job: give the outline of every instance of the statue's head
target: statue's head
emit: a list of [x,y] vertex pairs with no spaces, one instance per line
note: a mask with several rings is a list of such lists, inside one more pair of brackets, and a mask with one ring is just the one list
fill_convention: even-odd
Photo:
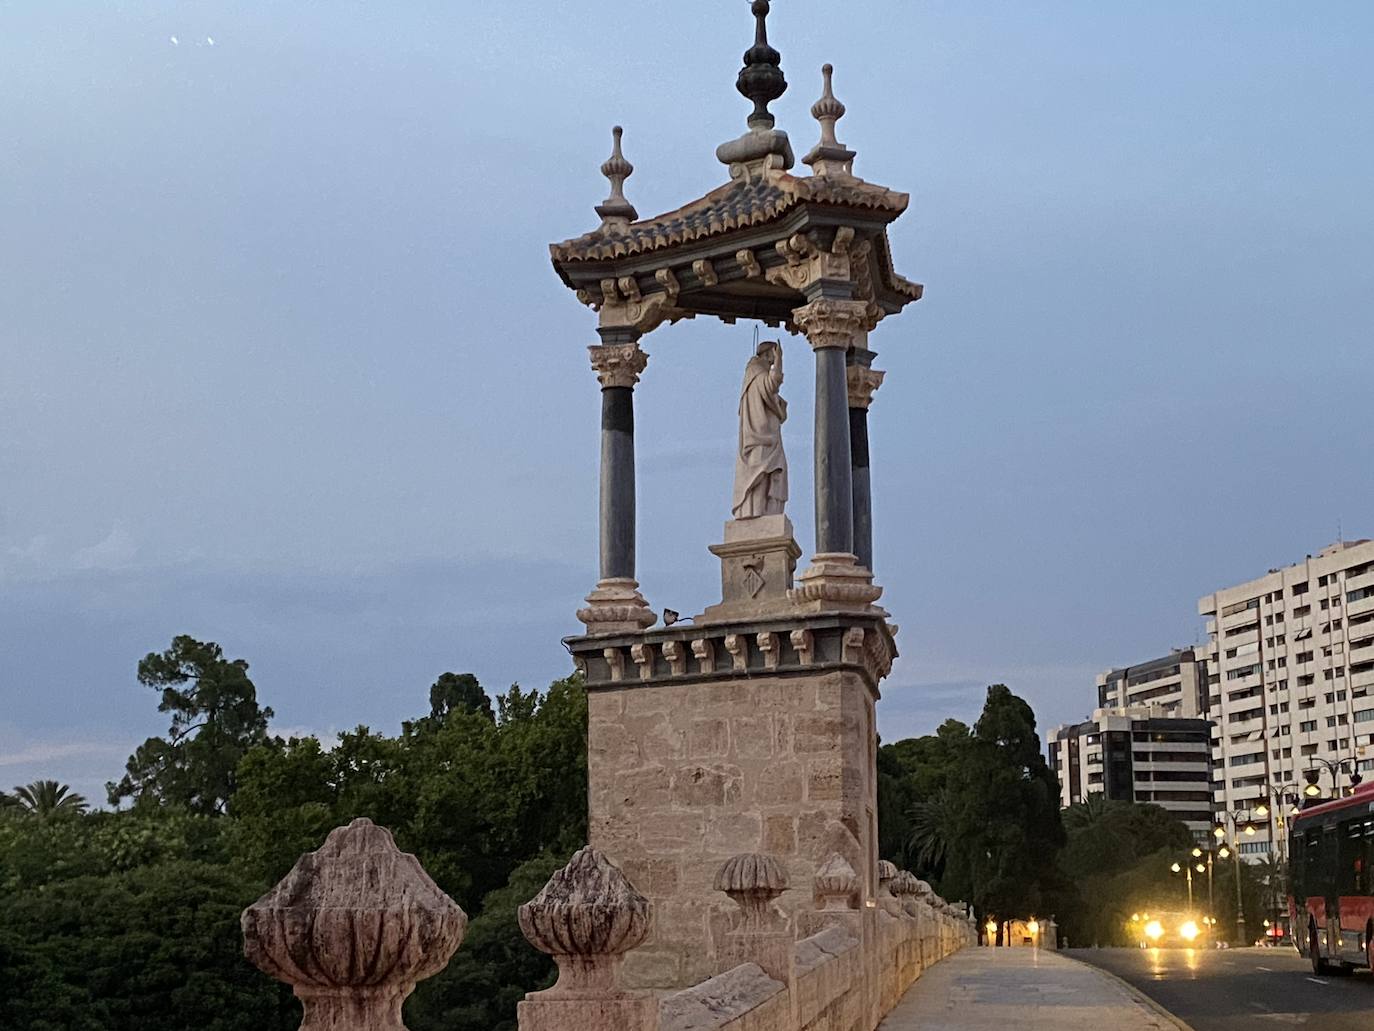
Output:
[[762,341],[757,345],[756,352],[756,356],[768,358],[771,361],[776,352],[780,352],[781,348],[780,341]]

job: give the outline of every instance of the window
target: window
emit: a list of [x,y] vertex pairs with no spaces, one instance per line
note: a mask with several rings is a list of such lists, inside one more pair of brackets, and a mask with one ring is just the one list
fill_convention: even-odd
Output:
[[1293,614],[1295,618],[1301,618],[1309,615],[1311,610],[1310,605],[1304,605],[1294,609]]
[[1316,754],[1318,750],[1318,746],[1315,744],[1308,744],[1300,746],[1300,756],[1311,756]]
[[1305,663],[1313,661],[1314,653],[1310,650],[1299,653],[1294,656],[1295,663]]
[[1299,699],[1299,709],[1304,710],[1314,708],[1315,704],[1315,698]]
[[1317,728],[1317,722],[1314,720],[1308,720],[1300,723],[1299,728],[1300,733],[1307,733],[1314,732]]
[[1290,594],[1295,597],[1303,595],[1307,593],[1309,589],[1309,584],[1306,582],[1294,585],[1290,589]]
[[1366,708],[1368,709],[1356,710],[1354,714],[1354,722],[1359,723],[1370,722],[1374,722],[1374,708]]

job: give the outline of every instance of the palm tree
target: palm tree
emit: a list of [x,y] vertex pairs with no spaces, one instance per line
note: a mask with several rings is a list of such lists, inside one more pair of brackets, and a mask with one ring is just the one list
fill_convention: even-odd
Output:
[[912,829],[908,848],[915,868],[936,875],[943,869],[953,831],[953,807],[948,790],[942,787],[927,798],[913,804],[909,811]]
[[1063,812],[1063,821],[1066,829],[1083,830],[1096,826],[1106,821],[1114,809],[1103,792],[1090,792],[1083,801],[1073,803]]
[[41,780],[22,786],[15,786],[14,797],[17,806],[28,814],[44,819],[70,814],[80,814],[87,809],[88,804],[84,796],[71,791],[69,786],[53,780]]

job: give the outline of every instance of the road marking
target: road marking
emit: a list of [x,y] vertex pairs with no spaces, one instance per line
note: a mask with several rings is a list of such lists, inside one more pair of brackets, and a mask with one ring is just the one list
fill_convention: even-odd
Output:
[[1250,1001],[1249,1003],[1252,1007],[1269,1012],[1273,1012],[1272,1008],[1261,1002],[1255,1001]]
[[1328,981],[1309,976],[1305,980],[1322,985],[1327,985]]
[[1266,966],[1257,966],[1257,970],[1265,972],[1273,972],[1273,968],[1270,968]]

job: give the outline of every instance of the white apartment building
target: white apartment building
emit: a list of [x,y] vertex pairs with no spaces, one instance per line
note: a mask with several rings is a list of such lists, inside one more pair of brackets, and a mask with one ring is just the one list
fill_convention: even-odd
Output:
[[1145,705],[1156,706],[1164,716],[1195,718],[1206,715],[1208,694],[1205,661],[1190,648],[1176,649],[1169,655],[1140,664],[1107,671],[1097,676],[1098,707],[1109,709]]
[[1210,744],[1211,725],[1207,719],[1168,716],[1159,704],[1096,710],[1088,721],[1056,727],[1047,734],[1049,761],[1059,779],[1062,808],[1084,800],[1091,794],[1100,793],[1111,799],[1158,804],[1184,821],[1198,839],[1207,839],[1212,827]]
[[[1333,774],[1320,763],[1347,760],[1362,772],[1374,768],[1374,541],[1338,543],[1296,564],[1201,598],[1198,612],[1208,618],[1209,644],[1197,654],[1207,665],[1207,709],[1213,721],[1213,794],[1217,811],[1246,810],[1258,832],[1252,837],[1240,837],[1242,855],[1258,859],[1281,839],[1285,806],[1273,804],[1273,796],[1304,791],[1307,771],[1318,771],[1322,793],[1331,796]],[[1269,817],[1261,819],[1252,812],[1263,802],[1269,805]]]

